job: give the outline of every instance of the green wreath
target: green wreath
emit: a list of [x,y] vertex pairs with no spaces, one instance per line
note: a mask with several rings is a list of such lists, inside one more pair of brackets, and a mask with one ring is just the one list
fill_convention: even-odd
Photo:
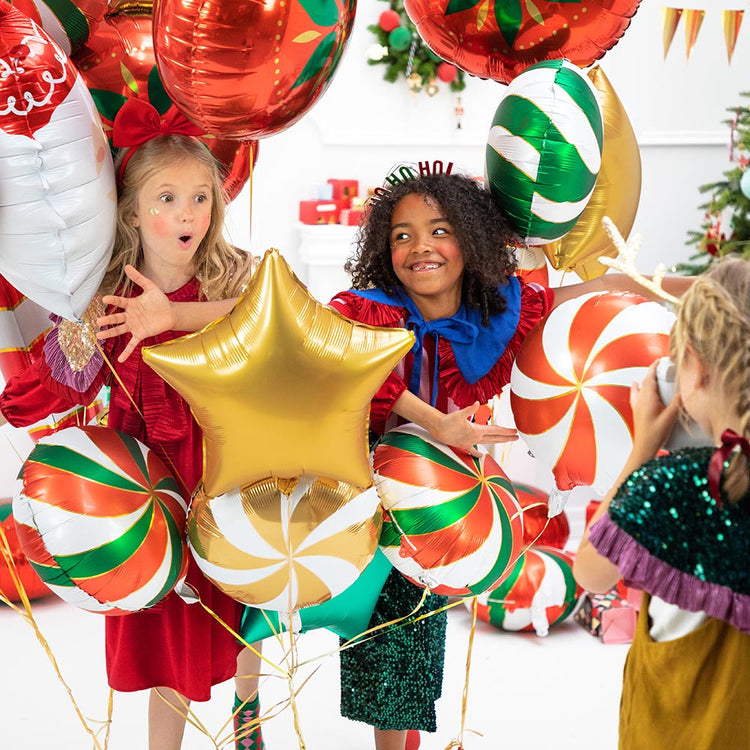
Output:
[[416,27],[409,18],[404,9],[403,0],[381,0],[389,5],[389,10],[384,10],[381,14],[378,23],[368,26],[368,30],[372,32],[378,41],[368,49],[368,65],[386,65],[383,79],[394,84],[403,75],[412,91],[424,91],[430,95],[437,93],[438,88],[437,81],[441,80],[449,85],[451,90],[455,92],[462,91],[466,85],[464,72],[431,51],[418,34]]

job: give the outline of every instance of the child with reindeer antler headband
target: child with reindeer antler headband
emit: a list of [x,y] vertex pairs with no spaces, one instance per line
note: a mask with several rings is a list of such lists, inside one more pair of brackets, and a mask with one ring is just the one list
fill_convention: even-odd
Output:
[[[153,288],[171,303],[236,297],[253,272],[253,257],[229,245],[222,236],[225,203],[219,171],[210,151],[196,138],[198,131],[174,107],[162,119],[150,104],[132,98],[121,108],[114,122],[113,144],[125,148],[116,161],[118,183],[117,234],[112,258],[102,286],[104,301],[122,305],[142,288]],[[235,730],[240,730],[258,718],[257,689],[258,657],[245,648],[199,604],[187,604],[173,591],[153,609],[106,619],[106,657],[109,685],[120,692],[150,689],[148,743],[150,749],[172,750],[180,747],[190,700],[208,701],[212,686],[236,675]],[[173,471],[186,497],[190,497],[202,475],[202,434],[186,402],[141,360],[140,347],[169,341],[183,334],[166,328],[135,343],[114,337],[104,342],[104,351],[115,369],[111,374],[97,351],[87,363],[70,363],[58,341],[60,320],[45,343],[45,356],[24,374],[8,382],[0,398],[3,419],[22,427],[77,403],[89,403],[105,382],[112,387],[108,425],[135,437],[157,453]],[[215,588],[202,574],[191,557],[186,580],[206,605],[236,633],[244,607]],[[264,747],[259,731],[242,731],[236,747]]]
[[[659,398],[654,365],[642,383],[631,390],[634,421],[634,445],[620,477],[589,523],[575,557],[574,574],[580,584],[591,591],[606,591],[620,578],[645,592],[634,636],[624,669],[618,743],[621,750],[655,750],[681,746],[695,750],[746,747],[750,730],[747,700],[750,696],[750,574],[747,561],[750,536],[750,261],[737,257],[724,259],[696,281],[680,300],[670,342],[671,356],[677,368],[677,396],[666,408]],[[676,449],[667,455],[656,457],[683,410],[712,440],[714,445]]]

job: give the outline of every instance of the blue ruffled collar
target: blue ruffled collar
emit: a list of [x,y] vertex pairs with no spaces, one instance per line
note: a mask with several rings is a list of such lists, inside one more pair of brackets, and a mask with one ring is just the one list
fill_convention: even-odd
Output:
[[[475,383],[489,372],[501,356],[517,330],[521,307],[521,286],[517,277],[509,277],[508,282],[498,289],[506,301],[506,310],[491,316],[487,327],[482,324],[480,310],[470,309],[463,304],[453,316],[430,321],[425,321],[412,299],[401,288],[391,296],[381,289],[351,290],[356,295],[378,303],[406,309],[405,326],[415,333],[416,340],[413,349],[414,361],[409,389],[414,394],[418,393],[421,374],[423,339],[426,334],[432,334],[437,339],[441,336],[450,342],[459,370],[468,384]],[[437,391],[438,360],[436,355],[432,392],[434,401]]]

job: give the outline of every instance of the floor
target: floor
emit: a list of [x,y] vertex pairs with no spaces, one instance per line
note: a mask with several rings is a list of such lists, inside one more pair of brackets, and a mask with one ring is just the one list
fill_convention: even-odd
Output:
[[[591,744],[606,750],[616,747],[618,706],[622,668],[628,646],[603,644],[570,619],[554,628],[546,638],[524,633],[507,633],[478,622],[474,639],[465,720],[463,750],[494,749],[529,750],[550,747],[565,750]],[[103,618],[54,599],[42,599],[33,604],[34,621],[48,642],[48,651],[40,644],[31,625],[18,613],[0,604],[0,663],[3,677],[0,681],[0,747],[4,750],[82,749],[137,750],[146,749],[146,694],[115,694],[109,739],[102,730],[96,741],[84,730],[83,720],[96,734],[107,715],[108,690],[103,667]],[[289,708],[263,725],[267,750],[346,750],[372,747],[370,728],[338,716],[338,659],[334,653],[339,641],[329,631],[317,630],[298,636],[299,669],[294,687],[299,687],[307,675],[311,678],[298,692],[299,734]],[[450,610],[443,696],[438,704],[438,732],[422,737],[422,750],[442,750],[459,738],[467,650],[471,620],[469,611],[460,605]],[[183,745],[184,750],[203,750],[221,747],[232,701],[231,683],[216,686],[212,701],[193,706],[206,731],[188,727]],[[260,690],[264,711],[290,695],[287,680],[268,677]],[[278,664],[282,659],[281,647],[271,638],[264,649],[267,657]],[[55,657],[60,677],[49,657]]]

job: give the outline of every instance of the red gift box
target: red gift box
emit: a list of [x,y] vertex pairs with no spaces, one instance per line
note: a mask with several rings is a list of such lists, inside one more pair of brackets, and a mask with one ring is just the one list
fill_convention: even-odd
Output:
[[340,214],[339,224],[353,226],[359,225],[363,210],[361,209],[349,208],[351,209],[343,209]]
[[334,224],[339,222],[340,215],[342,210],[349,208],[351,204],[351,200],[332,200],[328,201],[314,200],[304,200],[299,202],[299,221],[306,224]]
[[358,180],[346,180],[328,179],[326,183],[332,185],[333,189],[333,199],[337,200],[341,199],[346,200],[350,200],[358,195],[359,185]]

